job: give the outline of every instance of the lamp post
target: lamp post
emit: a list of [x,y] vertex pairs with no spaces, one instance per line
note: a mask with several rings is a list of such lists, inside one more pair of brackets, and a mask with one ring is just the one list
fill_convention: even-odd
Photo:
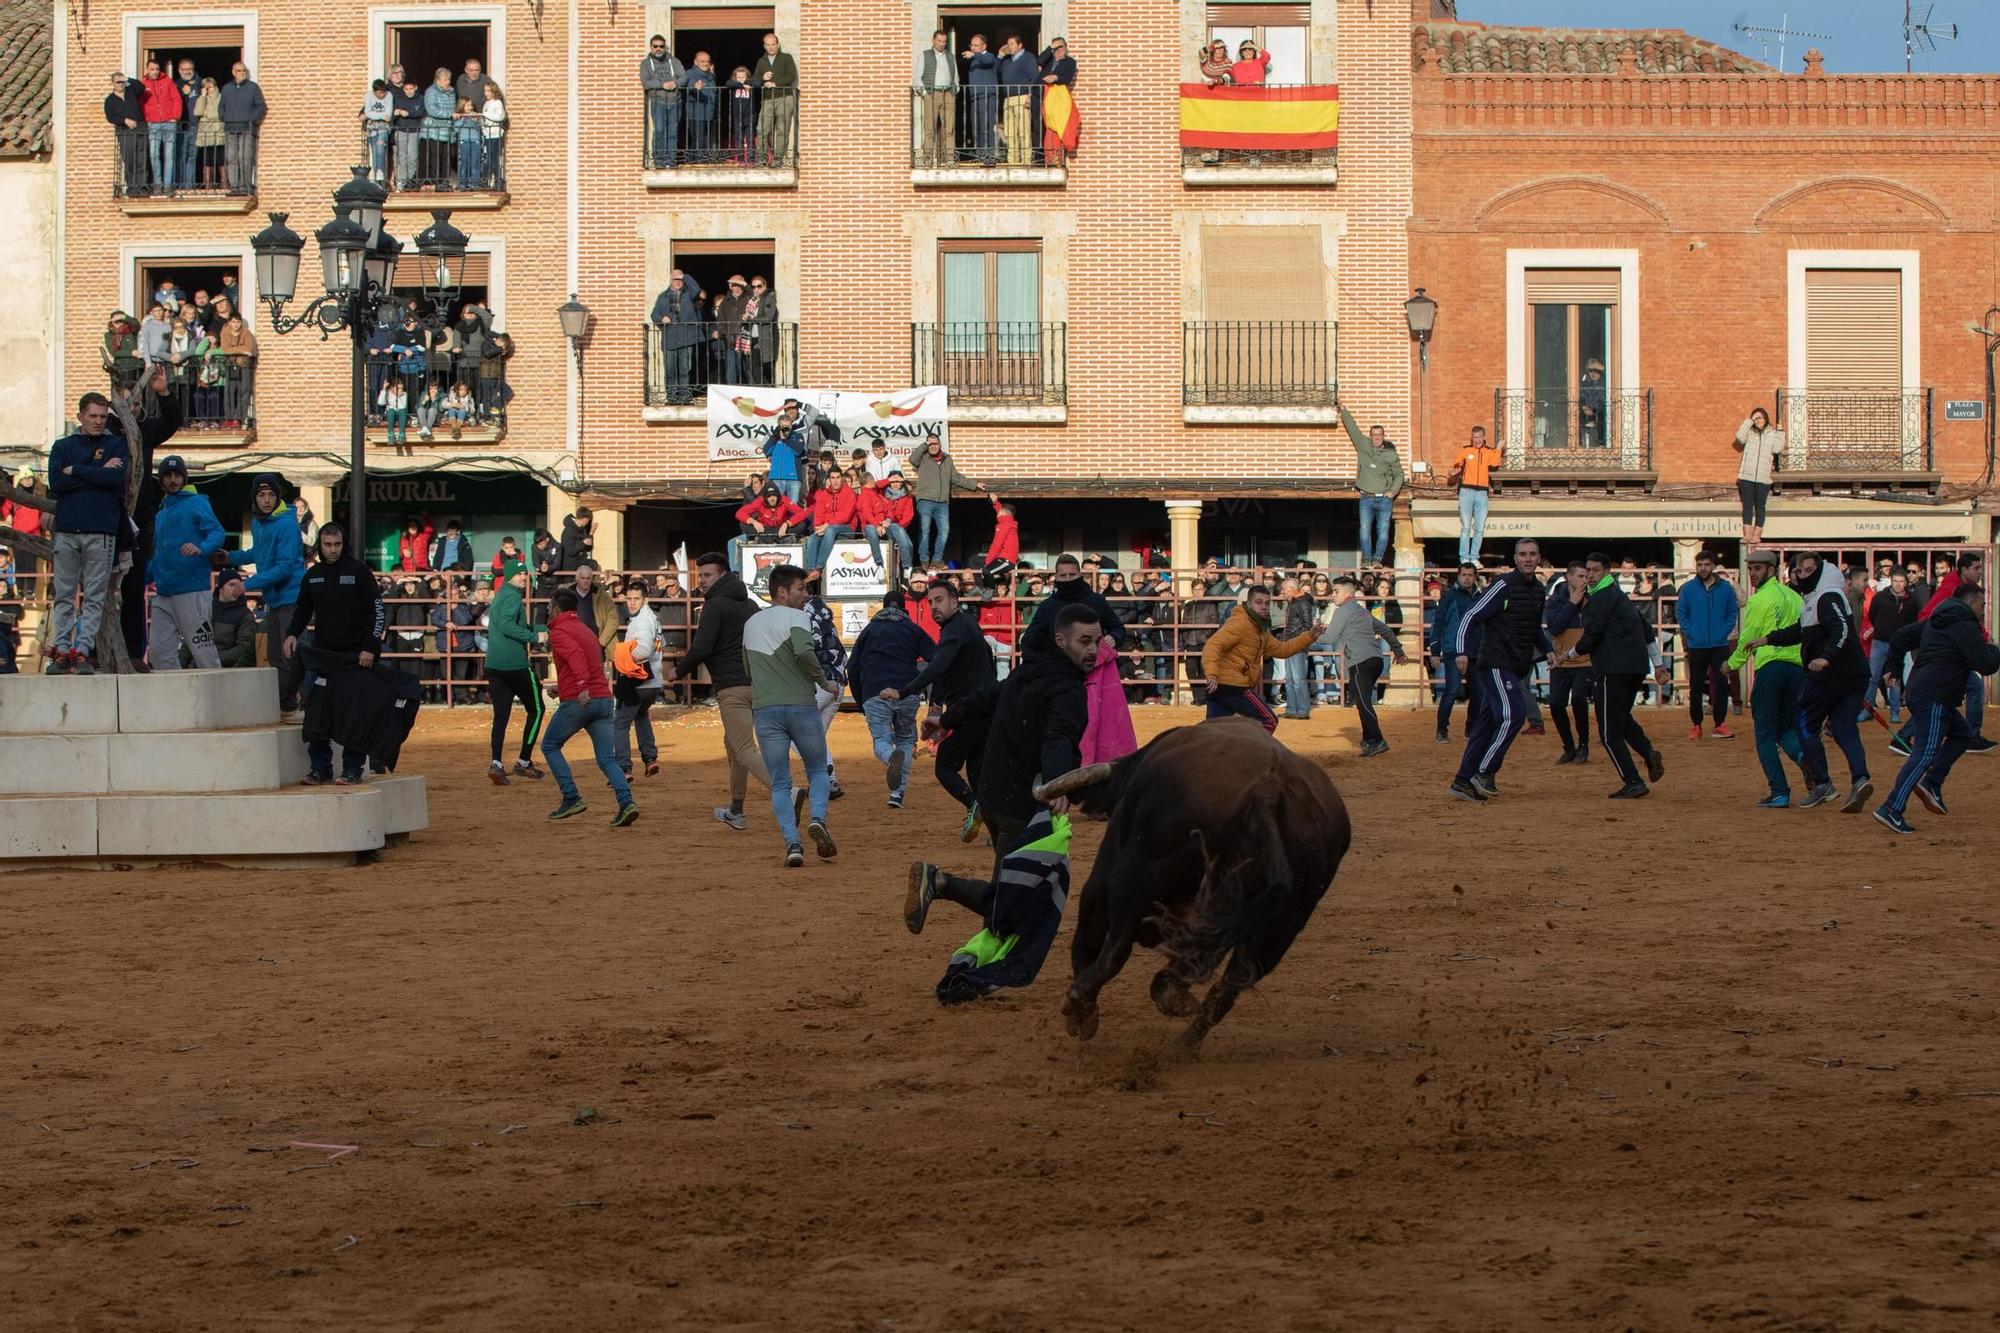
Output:
[[1428,366],[1428,347],[1434,328],[1437,310],[1437,302],[1425,294],[1425,289],[1418,287],[1414,296],[1405,302],[1406,321],[1410,336],[1418,343],[1420,368],[1419,383],[1420,392],[1419,411],[1419,423],[1421,434],[1421,450],[1428,465],[1430,436],[1427,394]]
[[[316,327],[323,341],[344,328],[351,337],[349,550],[366,559],[366,343],[383,310],[396,302],[392,284],[404,245],[383,229],[384,187],[368,179],[367,167],[354,167],[352,177],[333,193],[334,217],[314,233],[321,260],[324,294],[310,301],[297,315],[286,317],[283,308],[295,298],[304,240],[286,225],[288,213],[271,213],[269,226],[251,238],[259,291],[269,307],[272,331],[282,336],[302,327]],[[450,224],[448,211],[433,211],[433,223],[415,238],[422,261],[421,283],[426,306],[418,319],[429,333],[444,329],[462,281],[468,238]]]
[[1982,339],[1985,353],[1986,445],[1982,482],[1990,484],[1994,475],[1996,463],[1996,439],[2000,439],[2000,421],[1995,420],[2000,414],[2000,402],[1996,402],[1996,379],[1995,358],[2000,349],[2000,306],[1990,307],[1980,322],[1967,321],[1965,328]]
[[557,308],[556,312],[562,333],[570,345],[578,372],[581,373],[583,352],[582,343],[587,333],[592,312],[572,293],[568,301]]

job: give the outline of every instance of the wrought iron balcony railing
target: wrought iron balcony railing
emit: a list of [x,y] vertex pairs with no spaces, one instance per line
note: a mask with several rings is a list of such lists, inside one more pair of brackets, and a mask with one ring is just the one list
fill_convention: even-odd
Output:
[[1652,390],[1648,388],[1558,389],[1495,389],[1493,438],[1505,452],[1509,468],[1579,474],[1646,472],[1653,468]]
[[644,90],[640,126],[644,169],[663,171],[688,167],[762,169],[797,168],[798,89],[794,87],[736,86],[724,81],[717,88]]
[[1060,143],[1051,141],[1043,126],[1043,86],[1037,85],[979,85],[932,91],[913,86],[910,91],[910,147],[912,168],[1063,167],[1067,157]]
[[1249,322],[1190,322],[1183,325],[1183,406],[1325,406],[1334,404],[1337,384],[1337,324],[1330,321],[1257,321]]
[[912,384],[942,384],[960,401],[1019,405],[1064,406],[1067,402],[1066,361],[1066,324],[1026,322],[915,324],[911,326]]
[[1919,473],[1932,471],[1934,389],[1780,389],[1777,394],[1777,422],[1785,431],[1786,447],[1780,471],[1813,472]]
[[798,326],[796,322],[751,323],[718,321],[692,325],[645,325],[646,366],[645,401],[648,407],[695,405],[705,401],[708,384],[765,385],[792,385],[798,383],[797,364]]

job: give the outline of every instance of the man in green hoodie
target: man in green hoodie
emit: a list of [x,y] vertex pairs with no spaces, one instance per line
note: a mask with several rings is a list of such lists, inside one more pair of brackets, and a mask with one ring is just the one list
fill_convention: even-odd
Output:
[[1405,486],[1405,474],[1397,449],[1387,438],[1383,426],[1374,424],[1364,436],[1346,405],[1337,403],[1341,419],[1356,454],[1356,482],[1359,495],[1361,564],[1384,565],[1391,545],[1394,499]]
[[501,756],[514,700],[519,698],[526,713],[520,751],[511,773],[534,780],[545,777],[545,772],[533,762],[532,754],[543,725],[542,697],[530,666],[530,650],[539,634],[530,628],[526,617],[525,594],[529,576],[525,566],[514,566],[494,596],[488,612],[485,670],[493,712],[490,741],[491,755],[488,776],[495,785],[508,785],[510,778]]
[[1797,727],[1804,674],[1798,645],[1773,646],[1766,641],[1773,631],[1799,623],[1803,600],[1777,576],[1778,556],[1771,550],[1756,550],[1747,559],[1748,576],[1754,591],[1741,612],[1738,646],[1727,661],[1727,669],[1737,672],[1748,659],[1754,666],[1752,705],[1757,753],[1769,785],[1769,795],[1757,803],[1759,808],[1782,809],[1790,806],[1789,785],[1780,758],[1780,750],[1803,770],[1803,746]]

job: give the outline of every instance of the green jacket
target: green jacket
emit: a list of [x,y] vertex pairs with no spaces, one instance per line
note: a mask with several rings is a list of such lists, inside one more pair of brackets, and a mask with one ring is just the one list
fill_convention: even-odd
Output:
[[1344,405],[1339,408],[1340,417],[1355,451],[1357,488],[1365,495],[1393,497],[1404,488],[1405,476],[1400,457],[1392,442],[1385,441],[1384,448],[1377,449],[1366,432],[1362,431]]
[[[1768,636],[1773,631],[1799,623],[1803,604],[1802,598],[1779,577],[1774,576],[1755,591],[1744,606],[1739,626],[1738,645],[1728,660],[1729,670],[1740,669],[1750,652],[1746,646],[1754,640]],[[1767,644],[1754,650],[1754,665],[1760,669],[1772,661],[1802,665],[1800,649],[1796,644],[1780,646]]]
[[488,612],[486,666],[499,671],[524,671],[530,669],[529,648],[535,637],[525,618],[522,593],[510,584],[504,584],[496,591]]
[[816,703],[816,688],[825,681],[813,644],[811,618],[806,611],[773,605],[753,614],[743,627],[743,651],[751,680],[753,709],[780,706],[810,706]]

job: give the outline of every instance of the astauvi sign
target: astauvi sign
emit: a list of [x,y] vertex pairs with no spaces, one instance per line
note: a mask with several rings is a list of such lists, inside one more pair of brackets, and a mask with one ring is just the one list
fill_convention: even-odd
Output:
[[928,434],[937,433],[949,443],[947,390],[941,385],[874,393],[842,391],[810,391],[781,387],[709,385],[705,404],[710,461],[760,460],[787,398],[813,407],[821,421],[822,445],[835,447],[843,459],[854,447],[869,448],[876,439],[884,440],[890,452],[902,461],[920,448]]
[[887,575],[884,566],[876,561],[866,541],[842,541],[832,546],[822,582],[822,595],[829,600],[842,599],[879,598],[887,591]]

